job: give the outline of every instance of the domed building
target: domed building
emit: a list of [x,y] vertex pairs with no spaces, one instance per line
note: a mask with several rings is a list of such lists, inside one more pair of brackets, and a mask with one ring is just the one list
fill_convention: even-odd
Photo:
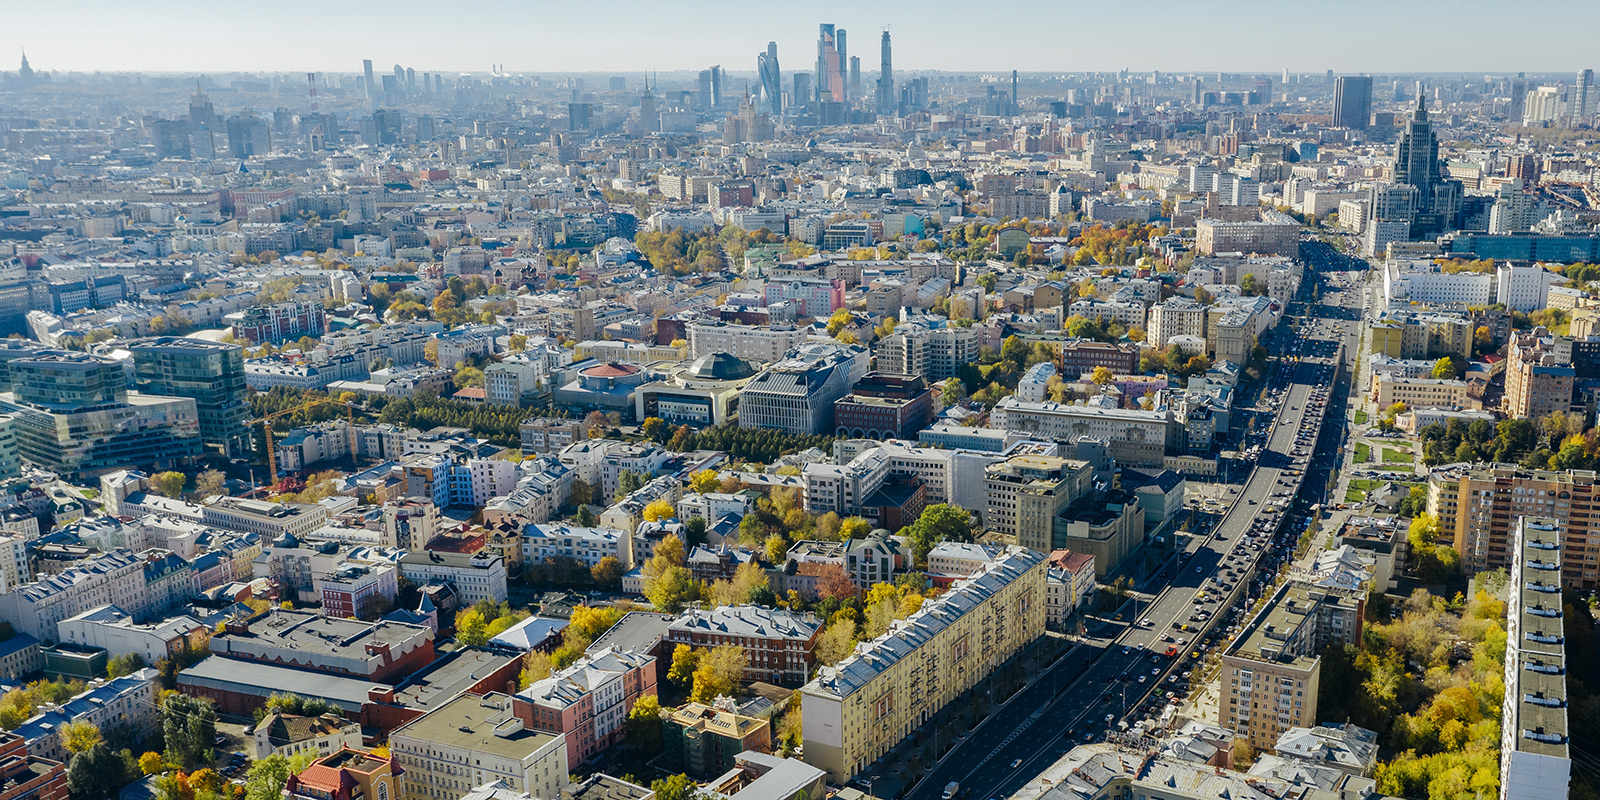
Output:
[[634,410],[636,390],[649,379],[650,373],[640,366],[625,363],[605,362],[581,369],[574,380],[556,389],[553,396],[556,405],[578,412],[594,411],[619,412],[626,420]]
[[756,371],[750,363],[725,352],[714,352],[700,357],[667,378],[641,386],[635,396],[637,420],[656,416],[671,425],[687,425],[698,427],[723,424],[732,420],[736,414],[740,390],[754,378]]

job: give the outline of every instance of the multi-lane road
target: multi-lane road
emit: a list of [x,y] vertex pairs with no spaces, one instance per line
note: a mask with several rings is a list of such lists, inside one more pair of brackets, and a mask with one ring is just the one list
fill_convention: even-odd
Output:
[[[1154,596],[1125,627],[1107,639],[1091,639],[1078,645],[970,734],[907,794],[913,800],[934,800],[951,780],[961,784],[961,796],[984,799],[1009,796],[1073,746],[1160,713],[1160,692],[1182,688],[1204,640],[1221,634],[1290,552],[1304,525],[1302,487],[1307,471],[1327,467],[1342,435],[1344,395],[1350,389],[1344,363],[1355,353],[1357,293],[1330,291],[1335,284],[1324,283],[1321,302],[1290,308],[1297,315],[1293,332],[1277,337],[1283,358],[1259,402],[1277,415],[1272,428],[1261,433],[1259,459],[1221,520],[1206,535],[1194,537],[1166,570],[1150,581]],[[1322,436],[1322,421],[1331,404],[1336,405],[1335,429]]]

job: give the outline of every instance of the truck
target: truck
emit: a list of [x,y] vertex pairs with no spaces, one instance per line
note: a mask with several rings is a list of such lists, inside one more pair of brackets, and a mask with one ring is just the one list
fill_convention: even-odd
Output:
[[955,781],[951,781],[945,786],[941,795],[942,800],[953,800],[957,795],[959,791],[959,783]]

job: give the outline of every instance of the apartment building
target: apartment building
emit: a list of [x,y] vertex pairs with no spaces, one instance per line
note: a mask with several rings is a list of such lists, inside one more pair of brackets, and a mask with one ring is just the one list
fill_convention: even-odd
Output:
[[1558,583],[1551,579],[1562,571],[1562,527],[1556,519],[1523,515],[1517,521],[1510,576],[1500,755],[1501,798],[1505,800],[1543,800],[1568,796],[1571,769],[1562,600]]
[[1315,726],[1320,670],[1320,650],[1329,643],[1359,641],[1364,602],[1360,594],[1337,592],[1294,581],[1283,585],[1222,653],[1219,723],[1260,749],[1271,748],[1282,733],[1291,728]]
[[569,559],[593,568],[605,557],[617,558],[625,571],[633,568],[632,536],[627,532],[613,528],[576,526],[563,522],[540,524],[530,524],[523,528],[521,543],[524,563],[539,564],[551,559]]
[[791,349],[805,343],[807,330],[793,326],[758,326],[719,322],[695,322],[688,325],[690,357],[697,358],[714,353],[725,353],[744,360],[765,363],[777,362]]
[[805,682],[815,661],[812,652],[822,627],[815,618],[783,610],[747,605],[688,610],[669,626],[666,639],[669,649],[681,643],[697,648],[712,648],[725,645],[742,646],[745,650],[747,662],[745,678],[792,686]]
[[587,653],[573,664],[546,677],[539,677],[515,696],[512,707],[527,727],[564,734],[568,769],[573,769],[622,740],[627,716],[634,703],[642,696],[656,694],[656,659],[649,655],[606,648]]
[[1299,250],[1300,224],[1286,215],[1272,211],[1261,211],[1261,220],[1247,221],[1228,221],[1216,219],[1196,220],[1196,250],[1202,254],[1209,255],[1217,253],[1237,252],[1263,255],[1296,256]]
[[822,667],[817,678],[800,689],[805,762],[828,772],[831,780],[842,785],[928,721],[934,714],[1045,633],[1045,555],[1014,546],[1003,557],[924,604],[919,611],[893,625],[884,635],[858,646],[853,654],[833,667]]
[[918,319],[897,325],[893,334],[879,341],[876,347],[877,368],[886,372],[921,376],[931,383],[958,376],[963,366],[976,361],[980,347],[980,333],[976,328],[953,326],[942,320]]
[[1556,411],[1565,412],[1571,405],[1576,374],[1572,361],[1572,343],[1570,339],[1553,335],[1543,327],[1530,331],[1515,331],[1508,346],[1508,356],[1505,377],[1505,391],[1502,409],[1510,417],[1537,419]]
[[87,559],[60,573],[42,577],[0,597],[0,620],[10,623],[16,632],[27,634],[46,644],[58,641],[58,623],[94,608],[113,604],[139,619],[149,612],[149,595],[145,580],[144,561],[127,549],[119,549]]
[[1462,569],[1469,574],[1510,566],[1513,558],[1517,520],[1524,515],[1555,519],[1560,527],[1563,548],[1561,578],[1564,587],[1587,591],[1600,586],[1600,514],[1600,491],[1595,472],[1586,470],[1529,470],[1516,465],[1495,463],[1482,465],[1460,464],[1436,467],[1429,476],[1428,511],[1436,516],[1441,537],[1449,537],[1461,557]]
[[1202,339],[1206,339],[1206,326],[1208,318],[1207,307],[1186,298],[1173,298],[1151,306],[1149,313],[1149,329],[1146,342],[1155,347],[1165,347],[1175,336],[1192,336]]
[[513,697],[496,692],[481,695],[464,693],[390,733],[390,757],[404,770],[402,778],[403,798],[441,800],[465,796],[477,787],[500,780],[509,790],[543,798],[560,797],[569,780],[565,735],[532,729],[515,713]]
[[316,504],[280,503],[224,496],[202,507],[201,523],[233,531],[256,533],[268,541],[287,534],[304,537],[327,523],[327,509]]
[[521,424],[519,428],[521,449],[525,455],[558,453],[570,444],[587,439],[587,427],[579,420],[545,417],[533,417]]
[[741,755],[750,752],[764,754],[771,751],[771,726],[769,720],[738,714],[729,697],[712,706],[691,702],[678,709],[666,710],[662,713],[664,765],[700,780],[710,780],[723,775],[733,768]]

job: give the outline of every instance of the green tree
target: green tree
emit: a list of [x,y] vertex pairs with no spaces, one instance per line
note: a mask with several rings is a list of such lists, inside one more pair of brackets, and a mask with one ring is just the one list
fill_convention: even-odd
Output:
[[653,694],[641,695],[629,710],[625,724],[625,734],[628,742],[645,754],[654,754],[662,748],[662,735],[661,708],[657,696]]
[[287,757],[280,753],[275,753],[265,758],[254,761],[249,768],[246,775],[246,800],[280,800],[284,788],[290,776],[300,773],[309,765],[311,758],[310,753],[301,753],[291,757]]
[[678,774],[662,779],[658,779],[652,782],[650,787],[655,796],[656,800],[698,800],[700,793],[698,785],[686,775]]
[[925,564],[928,553],[938,544],[946,541],[961,542],[971,542],[973,535],[973,521],[970,512],[958,506],[947,504],[937,504],[927,507],[915,523],[902,529],[900,533],[912,541],[916,564]]
[[212,748],[216,733],[216,714],[213,704],[208,700],[192,697],[179,693],[172,693],[167,696],[161,707],[162,727],[167,760],[183,768],[191,768],[212,761]]
[[107,665],[108,677],[115,678],[131,674],[145,667],[146,664],[141,654],[131,652],[110,659]]
[[98,742],[84,751],[72,756],[67,769],[67,786],[72,800],[101,800],[115,795],[116,790],[122,786],[128,776],[122,759],[103,742]]

